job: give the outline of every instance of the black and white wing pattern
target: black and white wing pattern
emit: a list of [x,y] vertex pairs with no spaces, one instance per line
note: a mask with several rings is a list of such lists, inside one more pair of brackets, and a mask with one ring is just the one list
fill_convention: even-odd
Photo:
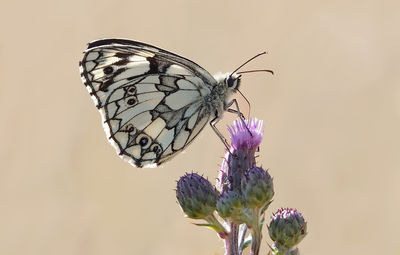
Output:
[[82,79],[101,114],[104,128],[111,144],[115,147],[119,155],[136,167],[154,167],[171,158],[184,149],[200,132],[214,113],[210,105],[205,103],[205,98],[211,94],[217,82],[208,72],[193,62],[175,54],[144,43],[121,39],[104,39],[90,42],[79,65]]

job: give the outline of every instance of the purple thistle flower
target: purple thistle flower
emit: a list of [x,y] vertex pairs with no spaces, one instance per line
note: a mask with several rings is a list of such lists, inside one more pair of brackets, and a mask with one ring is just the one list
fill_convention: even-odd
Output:
[[217,181],[217,189],[221,192],[225,190],[236,190],[240,192],[241,179],[246,171],[255,165],[255,153],[262,140],[264,130],[262,121],[255,118],[248,120],[235,120],[234,124],[228,127],[228,131],[230,132],[231,140],[231,146],[230,151],[226,153],[221,167]]
[[[234,149],[240,149],[253,150],[257,149],[261,142],[264,131],[263,126],[263,121],[255,118],[248,120],[244,120],[244,122],[240,120],[235,120],[234,125],[227,128],[230,133],[231,137],[231,144]],[[245,123],[248,127],[246,129]]]
[[255,157],[255,153],[261,143],[263,134],[263,122],[256,119],[248,120],[236,120],[232,126],[228,127],[231,138],[231,147],[224,157],[217,181],[217,189],[222,193],[217,202],[217,208],[222,215],[228,217],[230,221],[230,237],[227,247],[237,247],[237,238],[239,231],[239,225],[244,222],[251,229],[252,235],[252,254],[258,254],[262,237],[259,225],[260,213],[261,209],[253,208],[242,208],[247,201],[245,196],[249,195],[250,189],[246,185],[244,194],[241,185],[242,180],[246,178],[246,173],[256,164]]

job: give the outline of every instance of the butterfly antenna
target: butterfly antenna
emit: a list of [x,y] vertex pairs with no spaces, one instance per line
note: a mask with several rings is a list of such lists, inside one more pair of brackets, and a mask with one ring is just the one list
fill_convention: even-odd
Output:
[[248,114],[248,118],[246,119],[250,119],[250,116],[251,106],[249,101],[239,89],[236,90],[239,92],[239,93],[244,99],[247,103],[249,107]]
[[273,75],[274,75],[274,71],[265,69],[261,69],[263,70],[250,70],[237,72],[237,74],[251,73],[256,72],[268,72],[272,74]]
[[251,61],[258,57],[267,53],[265,50],[264,52],[262,52],[256,55],[248,60],[233,71],[230,75],[231,76],[237,71]]

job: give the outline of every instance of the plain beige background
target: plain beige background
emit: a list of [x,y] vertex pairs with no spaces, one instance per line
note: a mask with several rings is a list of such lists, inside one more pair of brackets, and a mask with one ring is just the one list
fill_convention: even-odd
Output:
[[[298,208],[308,221],[308,235],[300,245],[301,254],[400,254],[399,184],[400,178],[400,62],[399,1],[374,1],[174,1],[39,1],[2,1],[0,13],[0,142],[0,254],[36,255],[181,254],[224,254],[223,244],[212,230],[195,226],[194,221],[185,218],[176,202],[174,190],[176,180],[187,171],[198,171],[214,181],[225,148],[208,127],[188,149],[163,167],[154,169],[135,169],[119,158],[107,141],[102,128],[100,117],[80,79],[78,65],[88,41],[106,37],[124,37],[150,43],[190,58],[211,72],[231,71],[251,56],[265,49],[270,53],[249,64],[246,69],[271,68],[277,75],[251,74],[243,76],[241,90],[252,103],[252,115],[264,120],[266,129],[258,161],[274,175],[276,196],[266,216],[285,206]],[[219,128],[223,130],[235,117],[227,113]],[[270,241],[265,231],[262,254],[266,254]],[[241,104],[245,112],[246,106],[242,99]]]

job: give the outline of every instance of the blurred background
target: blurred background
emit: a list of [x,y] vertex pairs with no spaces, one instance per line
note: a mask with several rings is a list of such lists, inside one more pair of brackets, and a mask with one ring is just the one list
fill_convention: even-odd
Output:
[[[400,62],[399,1],[372,1],[241,1],[48,1],[3,2],[0,12],[0,110],[2,118],[0,122],[0,254],[77,254],[81,255],[132,254],[224,254],[223,244],[212,230],[195,226],[196,221],[185,218],[176,201],[174,189],[178,178],[187,171],[198,171],[214,182],[225,147],[210,128],[206,128],[193,144],[163,167],[152,169],[136,169],[118,157],[106,139],[99,114],[80,79],[78,64],[87,42],[104,37],[122,37],[149,43],[192,59],[211,73],[232,71],[247,59],[266,49],[269,54],[253,61],[245,69],[273,69],[275,76],[262,73],[244,75],[241,90],[251,102],[251,114],[265,122],[265,134],[257,162],[274,176],[276,196],[267,213],[267,218],[280,207],[294,207],[301,211],[308,222],[308,235],[300,245],[302,254],[400,254],[399,186],[400,176]],[[236,118],[227,113],[219,126],[227,137],[226,126]],[[266,254],[270,240],[265,230],[261,254]],[[245,113],[249,108],[241,98],[240,105]]]

